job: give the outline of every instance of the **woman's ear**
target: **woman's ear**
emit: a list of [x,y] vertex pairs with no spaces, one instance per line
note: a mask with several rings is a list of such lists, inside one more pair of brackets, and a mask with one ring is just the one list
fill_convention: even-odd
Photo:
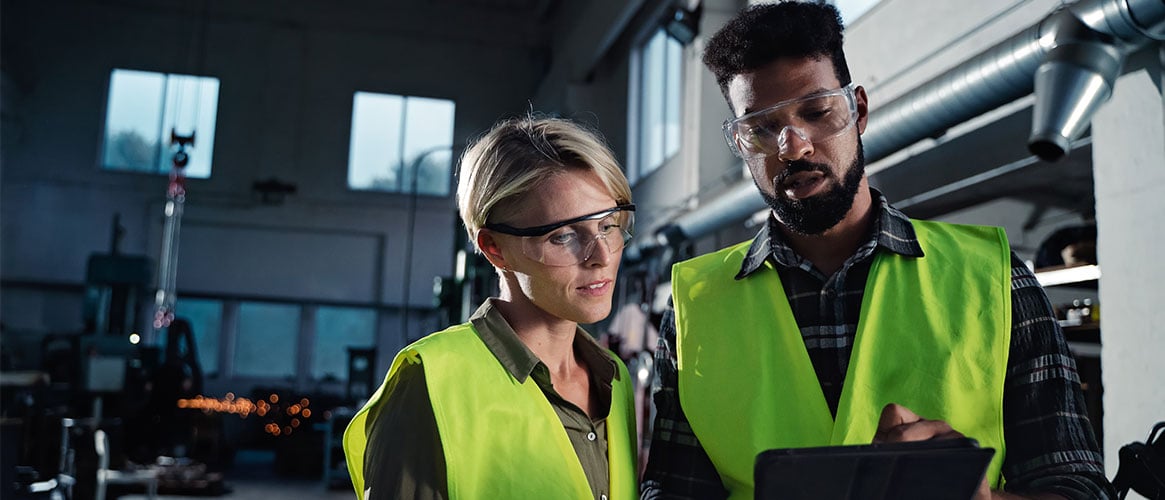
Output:
[[476,237],[476,242],[478,247],[487,260],[495,267],[499,269],[508,269],[506,259],[498,242],[492,233],[486,230],[479,230]]

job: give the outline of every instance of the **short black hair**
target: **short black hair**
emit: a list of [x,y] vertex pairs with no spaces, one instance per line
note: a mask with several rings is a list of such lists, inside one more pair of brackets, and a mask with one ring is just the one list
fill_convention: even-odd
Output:
[[835,73],[842,86],[849,84],[851,79],[843,50],[843,24],[838,10],[832,5],[820,2],[785,1],[785,2],[754,5],[744,9],[711,37],[703,53],[703,62],[713,73],[724,96],[728,100],[728,83],[737,75],[760,68],[780,58],[829,58],[833,64]]

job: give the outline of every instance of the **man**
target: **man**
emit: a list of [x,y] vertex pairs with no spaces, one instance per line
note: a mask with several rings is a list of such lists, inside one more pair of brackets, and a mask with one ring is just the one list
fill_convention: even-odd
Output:
[[996,451],[976,498],[1100,498],[1112,495],[1084,408],[1075,366],[1043,290],[1021,260],[1010,250],[1003,229],[913,221],[887,204],[882,194],[868,186],[860,137],[867,124],[868,99],[863,87],[852,85],[842,49],[842,25],[835,7],[819,3],[786,2],[748,7],[710,39],[704,55],[735,117],[723,127],[734,153],[743,158],[773,214],[754,240],[675,265],[672,275],[673,310],[664,315],[658,352],[657,418],[643,492],[643,498],[752,498],[754,456],[765,449],[971,437]]

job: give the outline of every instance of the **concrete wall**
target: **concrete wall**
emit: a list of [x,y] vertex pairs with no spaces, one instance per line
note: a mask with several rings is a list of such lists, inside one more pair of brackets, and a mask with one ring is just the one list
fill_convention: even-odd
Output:
[[1140,52],[1126,64],[1137,69],[1118,80],[1113,97],[1098,113],[1092,123],[1098,232],[1098,255],[1103,273],[1100,283],[1100,303],[1102,307],[1102,351],[1107,469],[1110,476],[1116,472],[1116,457],[1120,446],[1135,441],[1144,441],[1153,425],[1165,420],[1165,343],[1160,336],[1165,329],[1165,287],[1165,263],[1159,253],[1165,238],[1165,147],[1165,93],[1163,87],[1165,47],[1157,46]]

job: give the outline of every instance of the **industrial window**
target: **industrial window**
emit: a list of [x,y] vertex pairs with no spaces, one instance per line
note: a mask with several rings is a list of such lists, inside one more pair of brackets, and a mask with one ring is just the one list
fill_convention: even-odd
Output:
[[453,101],[447,100],[362,92],[356,92],[354,98],[348,167],[348,184],[351,189],[410,193],[415,188],[417,194],[444,196],[449,194],[451,184],[453,131],[455,105]]
[[[209,378],[217,375],[219,368],[219,343],[221,334],[223,305],[222,301],[218,300],[190,298],[182,298],[177,305],[177,316],[184,318],[189,321],[194,336],[198,359],[204,375]],[[165,342],[165,338],[158,341]]]
[[185,176],[193,178],[210,178],[211,172],[219,83],[217,78],[118,69],[114,69],[111,74],[104,132],[101,164],[104,169],[111,170],[156,173],[169,173],[172,167],[171,131],[183,136],[195,135],[194,143],[185,149],[190,159],[185,169]]
[[320,306],[316,310],[314,347],[312,365],[312,377],[317,380],[328,379],[347,380],[348,347],[370,348],[376,346],[376,321],[377,315],[375,309],[346,307],[334,307]]
[[630,109],[631,121],[629,146],[629,177],[632,183],[650,174],[679,151],[682,71],[682,44],[661,28],[636,51],[633,68]]
[[239,307],[235,344],[234,367],[234,375],[244,377],[260,377],[290,379],[294,377],[297,364],[297,349],[300,326],[300,312],[302,308],[298,305],[255,302],[240,302]]

